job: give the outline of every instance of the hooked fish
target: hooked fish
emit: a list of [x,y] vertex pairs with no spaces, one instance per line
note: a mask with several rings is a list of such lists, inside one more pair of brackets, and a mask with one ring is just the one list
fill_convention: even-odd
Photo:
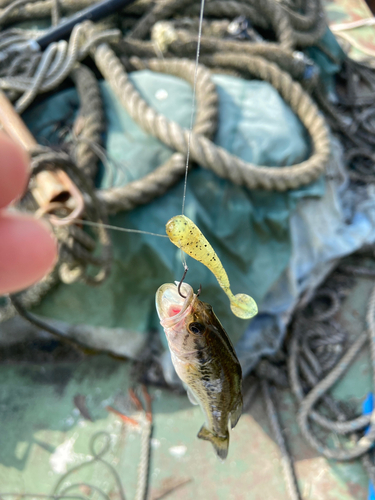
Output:
[[232,312],[238,317],[245,319],[251,318],[257,314],[258,310],[257,305],[254,299],[248,295],[240,293],[235,295],[232,293],[228,276],[219,258],[213,248],[197,226],[189,218],[184,215],[179,215],[170,219],[167,223],[166,228],[166,232],[171,242],[190,256],[204,264],[215,276],[218,281],[220,286],[228,296]]
[[189,398],[192,404],[199,404],[205,415],[206,421],[198,433],[198,438],[211,441],[218,456],[223,459],[227,457],[229,442],[229,420],[232,428],[237,424],[242,412],[242,395],[241,391],[242,377],[241,367],[229,337],[209,304],[200,301],[190,285],[184,282],[180,284],[181,296],[178,290],[178,284],[167,283],[158,288],[156,295],[156,306],[158,314],[166,335],[171,354],[173,364],[178,375],[184,384]]

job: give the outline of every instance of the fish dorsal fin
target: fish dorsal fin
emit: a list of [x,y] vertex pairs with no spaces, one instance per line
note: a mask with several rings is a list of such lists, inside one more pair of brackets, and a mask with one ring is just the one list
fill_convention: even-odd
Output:
[[223,460],[227,457],[229,444],[229,433],[225,436],[221,437],[213,433],[209,430],[203,425],[198,434],[198,438],[209,441],[211,442],[218,456]]
[[231,422],[231,428],[233,429],[236,425],[237,424],[239,419],[241,416],[242,412],[242,408],[243,404],[242,397],[240,397],[235,404],[234,407],[231,412],[231,418],[230,416]]
[[189,387],[185,386],[185,390],[186,389],[189,401],[194,405],[199,405],[199,404],[195,396]]

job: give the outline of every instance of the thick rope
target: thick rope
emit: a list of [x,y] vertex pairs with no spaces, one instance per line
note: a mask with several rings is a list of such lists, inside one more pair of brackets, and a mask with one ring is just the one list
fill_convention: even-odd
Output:
[[[306,3],[306,13],[302,15],[286,7],[280,2],[273,0],[269,0],[265,2],[258,0],[247,0],[243,3],[232,0],[216,0],[206,3],[205,12],[207,16],[223,17],[231,19],[238,16],[244,16],[250,20],[256,26],[263,28],[273,28],[280,43],[286,49],[291,49],[296,45],[302,47],[310,46],[316,44],[324,34],[327,29],[327,25],[322,7],[319,0],[308,0]],[[192,4],[184,13],[190,16],[195,16],[199,14],[199,6],[196,4]]]
[[[210,16],[227,18],[232,19],[242,15],[251,20],[256,26],[260,26],[264,28],[272,27],[280,44],[284,49],[289,50],[293,48],[295,44],[293,30],[289,21],[288,15],[285,14],[278,2],[271,0],[254,0],[250,5],[231,0],[214,0],[206,3],[205,8],[205,15]],[[199,15],[199,4],[190,4],[184,13],[189,16],[194,16]]]
[[13,2],[0,12],[0,25],[2,25],[7,19],[7,18],[11,16],[13,12],[26,4],[27,4],[31,1],[29,0],[17,0]]
[[[322,36],[327,28],[320,2],[316,0],[309,0],[306,4],[306,13],[302,15],[284,7],[276,0],[246,0],[246,2],[239,2],[232,0],[214,0],[206,2],[205,15],[232,19],[243,14],[255,25],[264,28],[272,27],[283,48],[290,49],[297,45],[305,47],[316,43]],[[150,0],[139,0],[124,9],[124,13],[143,17],[133,29],[131,36],[141,38],[145,37],[153,24],[160,19],[166,19],[175,14],[199,15],[199,5],[191,1],[183,0],[164,0],[155,4]],[[56,0],[41,0],[33,2],[29,0],[19,0],[16,4],[7,1],[2,4],[4,8],[0,10],[0,23],[6,24],[38,18],[50,17],[55,4]],[[61,14],[68,15],[92,5],[93,0],[58,0]],[[186,9],[182,9],[186,3]]]
[[98,157],[92,149],[92,145],[101,144],[101,136],[104,131],[105,124],[103,105],[98,82],[93,72],[88,67],[81,65],[76,66],[70,75],[74,82],[77,90],[80,102],[80,107],[79,114],[75,121],[74,128],[74,132],[77,137],[76,141],[75,156],[76,164],[88,177],[93,179],[96,173]]
[[373,460],[374,459],[369,457],[371,456],[373,457],[373,450],[363,456],[361,461],[363,466],[365,470],[368,475],[370,481],[371,481],[372,485],[375,485],[375,465],[373,461]]
[[[21,21],[33,20],[37,19],[50,18],[54,0],[28,0],[26,4],[13,9],[3,20],[4,24],[10,24]],[[59,5],[61,14],[67,16],[86,8],[98,2],[100,0],[59,0]],[[138,0],[134,3],[124,8],[124,13],[132,15],[140,16],[144,14],[150,7],[154,0]],[[12,4],[13,0],[7,0],[0,2],[0,6],[5,7],[0,10],[0,16],[2,16],[7,6]]]
[[[232,20],[237,17],[243,16],[249,19],[257,26],[264,28],[270,27],[267,18],[255,7],[254,2],[242,2],[234,0],[210,0],[205,5],[205,16],[220,18],[224,18]],[[200,11],[199,0],[196,0],[184,11],[184,15],[191,17],[198,16]]]
[[86,23],[82,23],[74,27],[68,43],[64,40],[50,44],[43,54],[37,69],[33,76],[12,76],[0,78],[0,88],[4,90],[10,90],[23,93],[22,97],[19,98],[15,105],[16,110],[21,113],[29,106],[38,93],[50,91],[67,78],[73,69],[77,61],[81,60],[86,57],[90,50],[95,44],[107,41],[116,41],[121,33],[117,30],[109,30],[92,33],[88,40],[86,36],[88,32]]
[[[292,49],[294,45],[293,32],[289,19],[278,3],[273,0],[254,0],[254,5],[249,5],[230,0],[215,0],[213,1],[208,1],[205,6],[205,15],[218,17],[222,16],[231,19],[237,16],[242,15],[259,21],[264,25],[265,24],[263,18],[267,20],[274,30],[281,46],[285,49]],[[168,19],[185,9],[185,15],[199,15],[200,8],[200,4],[195,4],[190,0],[164,0],[155,4],[147,14],[145,14],[132,30],[128,36],[134,38],[145,38],[155,23],[162,19]]]
[[274,0],[256,0],[255,5],[256,10],[258,10],[267,18],[275,33],[281,47],[286,50],[292,50],[295,45],[295,37],[288,16],[285,15],[279,3]]
[[[24,0],[19,0],[18,5],[14,5],[14,2],[8,2],[8,6],[0,10],[0,24],[9,24],[21,21],[32,20],[50,17],[53,8],[54,0],[36,1]],[[92,4],[93,0],[60,0],[60,6],[62,14],[69,14],[85,8]]]
[[[366,342],[370,340],[370,346],[374,383],[375,381],[375,286],[370,296],[367,314],[368,331],[361,334],[340,360],[340,353],[347,337],[333,317],[337,312],[337,306],[347,295],[353,281],[340,273],[334,273],[324,288],[317,292],[309,304],[304,304],[304,310],[299,310],[289,345],[288,367],[290,383],[300,405],[298,420],[303,436],[312,447],[327,458],[343,461],[362,457],[362,463],[372,481],[375,476],[375,468],[369,453],[375,441],[375,410],[369,415],[363,415],[353,420],[346,420],[351,412],[341,402],[337,402],[325,393],[342,377]],[[267,381],[261,372],[261,382],[270,420],[278,444],[286,461],[285,481],[287,485],[294,481],[291,457],[287,453],[277,418],[277,414],[270,397]],[[336,434],[350,434],[349,448],[333,449],[323,444],[313,433],[309,423],[309,419],[327,430]],[[323,404],[339,421],[330,420],[312,408],[318,403]],[[353,441],[358,439],[356,432],[366,430],[366,434],[353,447]],[[276,359],[274,367],[281,371],[283,354]],[[308,387],[313,387],[306,397],[304,391]],[[300,380],[300,373],[304,381],[304,388]],[[323,373],[329,373],[322,378]]]
[[254,369],[256,376],[261,379],[264,379],[280,387],[286,388],[289,385],[287,375],[284,370],[279,369],[278,367],[270,362],[266,359],[261,359]]
[[61,17],[59,0],[53,0],[53,2],[51,14],[51,21],[53,26],[57,26],[59,24]]
[[305,15],[301,14],[281,4],[287,13],[291,24],[294,30],[294,39],[297,45],[301,47],[311,46],[319,41],[327,30],[327,24],[325,18],[324,12],[322,8],[320,0],[306,0],[305,5]]
[[154,4],[149,12],[144,15],[140,20],[132,29],[128,35],[128,38],[145,38],[155,23],[160,20],[172,17],[176,13],[181,12],[186,6],[190,5],[192,0],[163,0]]
[[[258,188],[282,191],[310,183],[321,175],[329,158],[330,148],[328,132],[323,118],[310,98],[303,90],[301,86],[276,66],[261,59],[238,55],[232,64],[233,67],[244,66],[254,75],[271,83],[296,113],[310,133],[313,153],[308,160],[290,167],[275,168],[250,164],[232,155],[222,148],[216,146],[208,139],[195,133],[191,134],[191,158],[201,166],[212,170],[220,177],[227,178],[236,184],[241,184],[251,189]],[[95,52],[95,60],[98,67],[131,117],[146,131],[177,151],[186,154],[189,132],[174,122],[170,122],[147,105],[129,81],[123,66],[108,44],[101,44]],[[213,56],[219,66],[224,61],[220,59],[221,54]],[[159,61],[151,60],[146,64],[152,69]]]
[[[105,204],[108,212],[116,212],[120,210],[130,210],[138,205],[143,204],[164,193],[184,175],[186,164],[186,152],[184,153],[174,153],[168,161],[141,179],[121,187],[98,191],[97,195]],[[197,109],[193,131],[203,136],[212,137],[216,129],[217,117],[217,107],[218,99],[215,87],[211,80],[210,71],[200,65],[198,69],[196,92],[197,100]],[[185,60],[169,60],[161,61],[154,59],[152,69],[159,72],[171,74],[182,77],[192,84],[193,80],[195,63]],[[127,85],[133,88],[131,84],[127,79]],[[97,50],[94,57],[97,58]]]
[[[332,420],[318,412],[313,410],[311,410],[308,417],[325,429],[340,434],[347,434],[362,429],[369,424],[370,420],[370,415],[363,415],[353,420],[340,422]],[[303,401],[305,396],[303,390],[298,374],[297,359],[299,358],[298,341],[298,321],[294,333],[289,346],[288,368],[290,384],[293,392],[299,403]],[[363,346],[366,340],[366,335],[364,333],[358,340],[358,344],[352,346],[353,352],[353,359]],[[318,379],[313,375],[311,371],[307,371],[305,365],[304,370],[304,374],[310,383],[314,386],[318,383]]]
[[281,464],[289,498],[292,500],[301,500],[301,496],[299,490],[293,463],[290,455],[287,449],[285,440],[279,422],[275,406],[271,397],[269,385],[267,381],[263,379],[261,382],[261,386],[269,421],[281,454]]
[[138,466],[138,475],[136,491],[135,495],[134,500],[147,500],[147,491],[149,471],[149,466],[150,450],[152,430],[152,422],[145,414],[142,418],[141,429],[141,453],[140,460]]
[[[202,35],[201,40],[201,55],[206,55],[216,53],[232,53],[231,58],[235,54],[245,54],[262,57],[273,63],[278,64],[280,68],[289,73],[293,79],[303,79],[306,68],[306,63],[302,57],[298,57],[292,52],[275,43],[260,43],[220,39],[215,37]],[[185,57],[191,54],[192,56],[196,53],[198,40],[196,35],[181,29],[175,29],[172,23],[164,21],[156,24],[152,32],[152,38],[158,46],[160,48],[172,53],[174,56]],[[132,46],[129,39],[130,45],[128,50],[135,51],[148,47],[149,49],[148,56],[135,53],[133,54],[141,57],[153,57],[155,49],[151,44],[145,45],[149,42],[145,42],[143,46],[135,41]]]
[[320,0],[305,0],[305,12],[302,14],[296,10],[293,9],[281,2],[282,8],[287,12],[290,19],[292,25],[296,30],[303,31],[307,31],[315,28],[318,21],[319,15],[322,9]]
[[[327,458],[345,461],[360,457],[366,453],[373,445],[375,437],[375,409],[370,416],[364,415],[354,420],[347,422],[330,422],[326,428],[335,432],[348,433],[365,428],[370,422],[370,428],[367,435],[361,438],[354,447],[347,449],[331,449],[321,443],[312,433],[308,422],[308,418],[312,418],[321,425],[324,424],[324,417],[313,412],[313,407],[319,400],[337,381],[349,367],[354,359],[369,339],[373,373],[373,377],[375,377],[375,286],[369,300],[367,318],[368,330],[362,333],[352,345],[333,370],[316,385],[300,403],[300,409],[298,415],[298,421],[302,434],[312,447]],[[293,360],[296,356],[296,338],[292,340],[291,350],[289,360],[289,371],[290,379],[294,388],[294,392],[296,392],[296,381],[298,378]]]

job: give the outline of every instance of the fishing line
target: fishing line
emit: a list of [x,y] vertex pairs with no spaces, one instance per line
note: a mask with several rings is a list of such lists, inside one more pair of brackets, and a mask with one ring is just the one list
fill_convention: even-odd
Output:
[[[202,30],[205,0],[201,0],[200,14],[198,36],[197,50],[196,54],[194,79],[193,92],[191,112],[190,123],[190,127],[188,137],[188,144],[186,162],[185,170],[184,187],[182,205],[182,215],[184,215],[185,203],[186,197],[187,181],[189,164],[190,154],[191,137],[192,133],[194,116],[196,99],[196,92],[197,78],[200,50]],[[186,261],[185,264],[186,267]]]
[[79,219],[71,219],[75,222],[81,223],[81,224],[89,226],[99,227],[103,227],[107,229],[114,230],[121,232],[135,233],[142,234],[150,235],[164,238],[168,238],[168,236],[166,235],[151,232],[140,230],[124,228],[111,225],[102,223],[96,223],[96,222]]
[[[192,101],[189,132],[188,137],[188,142],[185,172],[182,205],[182,214],[184,214],[186,197],[187,183],[190,156],[191,140],[195,112],[196,96],[197,78],[199,61],[204,13],[205,0],[201,0],[197,48],[195,62],[195,66]],[[74,221],[83,225],[97,227],[102,227],[107,229],[121,232],[142,234],[165,238],[169,236],[161,234],[140,230],[124,228],[102,223],[96,223],[96,222],[79,219],[74,219]],[[184,269],[184,274],[185,276],[188,269],[184,252],[181,249],[181,259]],[[94,151],[98,156],[98,152]]]
[[[182,204],[182,209],[181,214],[184,215],[186,197],[187,183],[189,165],[190,155],[191,137],[192,133],[195,110],[196,98],[196,94],[197,78],[200,50],[202,31],[204,12],[205,0],[201,0],[200,13],[199,25],[198,34],[198,39],[195,63],[194,81],[190,121],[190,125],[188,137],[188,142],[186,162],[185,171],[184,184]],[[184,253],[181,248],[181,259],[184,269],[184,278],[188,270],[188,267],[186,262],[186,258]]]

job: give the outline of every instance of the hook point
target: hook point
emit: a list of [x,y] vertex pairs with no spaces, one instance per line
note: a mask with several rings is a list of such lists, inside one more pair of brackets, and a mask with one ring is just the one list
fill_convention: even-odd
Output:
[[178,286],[178,292],[181,297],[185,299],[187,297],[185,296],[181,293],[181,286],[186,276],[188,269],[187,265],[184,270],[184,273]]

